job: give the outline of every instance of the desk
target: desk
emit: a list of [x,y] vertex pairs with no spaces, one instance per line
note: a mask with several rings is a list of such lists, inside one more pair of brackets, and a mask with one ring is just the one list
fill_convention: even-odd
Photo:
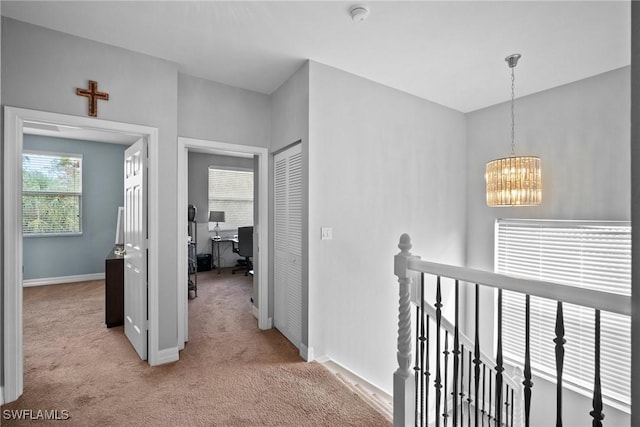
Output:
[[234,252],[236,248],[238,243],[238,238],[221,237],[219,238],[214,237],[210,237],[211,243],[211,255],[213,266],[214,267],[217,265],[218,274],[220,274],[221,265],[220,248],[221,243],[230,243]]

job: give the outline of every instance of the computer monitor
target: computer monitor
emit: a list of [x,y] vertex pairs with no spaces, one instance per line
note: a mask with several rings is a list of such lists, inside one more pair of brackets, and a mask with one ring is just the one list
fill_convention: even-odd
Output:
[[115,240],[115,245],[122,246],[124,245],[124,207],[120,206],[119,208],[118,206],[117,222]]

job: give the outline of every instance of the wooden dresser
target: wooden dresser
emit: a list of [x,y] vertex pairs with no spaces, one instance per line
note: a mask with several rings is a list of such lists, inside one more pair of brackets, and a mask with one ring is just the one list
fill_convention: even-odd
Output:
[[124,321],[124,255],[119,255],[114,252],[120,248],[116,246],[111,251],[106,258],[105,263],[105,321],[107,328],[123,325]]

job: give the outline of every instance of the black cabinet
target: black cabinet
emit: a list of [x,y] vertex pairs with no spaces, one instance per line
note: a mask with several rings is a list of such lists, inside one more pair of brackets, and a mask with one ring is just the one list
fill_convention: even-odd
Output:
[[115,250],[122,249],[117,246],[112,249],[106,258],[105,263],[105,323],[108,328],[123,325],[124,321],[124,255],[117,254]]

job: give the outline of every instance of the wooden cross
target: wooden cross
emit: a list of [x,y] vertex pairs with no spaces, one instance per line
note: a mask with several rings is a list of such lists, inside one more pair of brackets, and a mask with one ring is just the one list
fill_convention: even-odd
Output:
[[75,93],[79,96],[89,97],[88,115],[92,117],[97,117],[97,99],[109,101],[109,94],[105,92],[99,92],[97,89],[98,83],[95,81],[89,80],[89,89],[85,89],[77,88]]

